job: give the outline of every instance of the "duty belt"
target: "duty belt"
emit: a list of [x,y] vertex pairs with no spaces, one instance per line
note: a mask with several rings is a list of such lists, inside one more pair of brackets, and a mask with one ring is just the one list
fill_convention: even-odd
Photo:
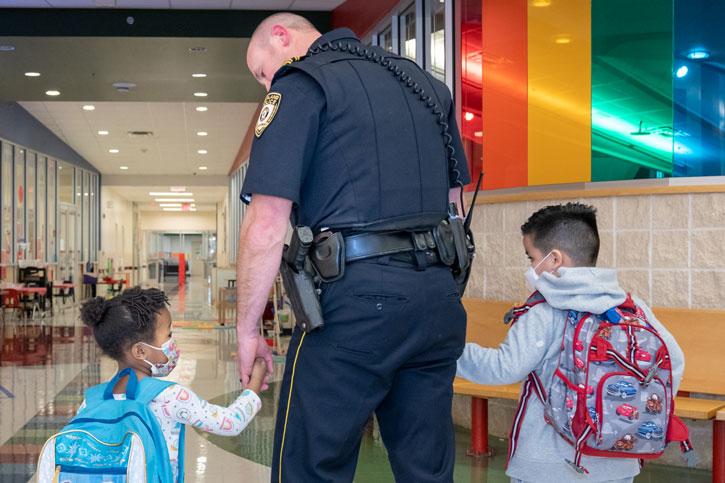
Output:
[[353,235],[344,238],[345,242],[345,261],[351,262],[384,256],[416,251],[421,252],[430,252],[435,255],[436,244],[431,231],[419,233],[403,232],[381,233],[365,233]]
[[433,234],[431,230],[422,232],[410,232],[404,231],[373,233],[362,233],[346,236],[339,232],[322,232],[315,237],[312,248],[309,252],[309,258],[317,273],[323,281],[335,281],[344,275],[344,265],[354,262],[369,259],[390,256],[396,260],[416,265],[418,269],[424,269],[428,266],[439,263],[440,259],[437,252],[437,245]]

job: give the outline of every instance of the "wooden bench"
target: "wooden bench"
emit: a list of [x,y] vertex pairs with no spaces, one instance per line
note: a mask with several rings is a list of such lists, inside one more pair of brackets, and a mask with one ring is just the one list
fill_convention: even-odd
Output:
[[[675,413],[682,418],[713,421],[713,482],[725,482],[725,401],[690,397],[690,393],[703,393],[715,395],[725,395],[725,352],[722,348],[722,342],[725,338],[725,311],[682,309],[655,309],[655,314],[673,334],[684,351],[686,359],[685,372],[675,404]],[[504,386],[484,386],[456,377],[454,384],[454,393],[472,397],[471,414],[472,420],[471,455],[489,454],[487,405],[488,399],[503,399],[518,400],[520,384]],[[489,301],[478,299],[465,299],[464,304],[468,313],[468,323],[467,340],[488,347],[496,347],[504,340],[508,327],[502,321],[503,314],[511,307],[512,303]]]

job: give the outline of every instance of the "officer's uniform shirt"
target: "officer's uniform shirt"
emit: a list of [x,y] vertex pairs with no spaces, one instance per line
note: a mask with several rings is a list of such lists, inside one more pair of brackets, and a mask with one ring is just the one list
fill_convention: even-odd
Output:
[[[385,225],[400,228],[411,224],[423,214],[431,220],[441,220],[446,214],[448,189],[456,185],[455,180],[449,180],[449,168],[440,127],[430,109],[383,67],[347,53],[327,52],[303,58],[283,67],[276,73],[258,121],[248,169],[242,189],[242,199],[247,202],[252,194],[263,194],[288,199],[294,203],[293,223],[310,226],[316,231],[322,228],[359,229],[379,229]],[[471,182],[454,115],[455,110],[447,87],[411,62],[375,48],[377,53],[391,57],[398,66],[411,76],[440,107],[448,123],[462,184]],[[338,29],[322,36],[312,47],[332,42],[344,42],[361,45],[350,29]]]

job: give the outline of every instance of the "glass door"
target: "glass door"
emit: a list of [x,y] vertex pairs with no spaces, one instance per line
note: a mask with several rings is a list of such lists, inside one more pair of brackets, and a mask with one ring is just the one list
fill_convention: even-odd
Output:
[[65,203],[61,203],[59,221],[59,253],[58,270],[59,278],[64,281],[69,280],[76,280],[75,271],[80,259],[79,254],[79,246],[77,234],[77,226],[80,216],[76,207]]

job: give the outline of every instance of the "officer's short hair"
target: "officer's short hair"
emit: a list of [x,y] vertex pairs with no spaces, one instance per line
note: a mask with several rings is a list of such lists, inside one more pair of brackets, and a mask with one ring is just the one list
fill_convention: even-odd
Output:
[[305,18],[299,15],[288,12],[281,12],[272,15],[264,19],[256,28],[251,38],[255,38],[260,33],[264,31],[271,26],[276,24],[281,25],[290,30],[305,31],[316,30],[313,24]]
[[552,249],[558,249],[569,255],[577,266],[595,266],[598,258],[600,243],[596,218],[596,209],[590,206],[579,203],[568,203],[564,205],[554,205],[543,208],[533,214],[521,228],[522,235],[530,235],[533,245],[544,254],[548,254]]

